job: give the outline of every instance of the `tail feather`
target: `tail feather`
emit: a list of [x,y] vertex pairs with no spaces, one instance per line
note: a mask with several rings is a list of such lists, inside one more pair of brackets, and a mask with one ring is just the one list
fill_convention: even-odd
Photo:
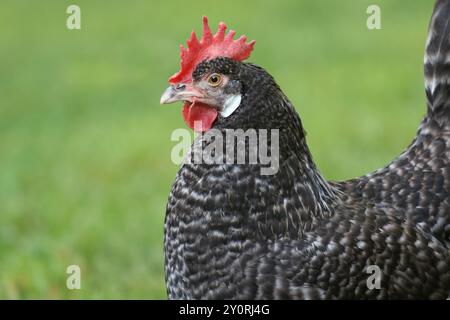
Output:
[[430,23],[424,62],[425,84],[428,106],[428,112],[442,116],[443,112],[445,116],[450,118],[450,0],[437,0]]

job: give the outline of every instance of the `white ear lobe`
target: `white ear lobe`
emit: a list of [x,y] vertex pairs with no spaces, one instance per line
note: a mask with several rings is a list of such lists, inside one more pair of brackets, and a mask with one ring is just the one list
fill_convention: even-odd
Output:
[[233,95],[229,97],[228,97],[225,102],[222,110],[220,113],[225,118],[229,116],[239,107],[241,100],[241,95]]

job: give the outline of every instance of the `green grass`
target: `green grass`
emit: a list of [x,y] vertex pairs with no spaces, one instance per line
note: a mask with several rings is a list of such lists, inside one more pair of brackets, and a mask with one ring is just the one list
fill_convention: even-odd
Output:
[[[231,27],[257,41],[251,61],[265,67],[275,78],[299,111],[307,131],[310,148],[323,174],[330,179],[346,179],[364,174],[385,164],[402,151],[413,137],[425,109],[422,69],[423,50],[432,4],[422,1],[407,3],[389,0],[376,1],[382,8],[382,30],[370,31],[366,28],[366,7],[374,1],[360,0],[330,1],[159,1],[45,1],[3,0],[0,4],[0,251],[0,298],[63,299],[122,298],[165,298],[163,267],[163,223],[166,199],[178,167],[170,162],[171,131],[184,126],[178,105],[159,107],[159,97],[167,85],[167,79],[179,66],[178,44],[185,41],[193,28],[200,32],[202,15],[209,15],[211,26],[225,20]],[[82,31],[70,31],[65,28],[66,7],[75,2],[82,9]],[[81,265],[82,273],[82,290],[66,290],[66,267],[71,264]]]

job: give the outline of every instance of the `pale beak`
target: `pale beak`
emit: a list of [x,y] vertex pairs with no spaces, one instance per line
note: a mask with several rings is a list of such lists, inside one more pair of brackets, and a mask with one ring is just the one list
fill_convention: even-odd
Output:
[[170,86],[166,89],[161,97],[160,104],[168,104],[179,101],[188,101],[192,102],[193,98],[202,98],[202,93],[194,88],[188,84],[176,84]]

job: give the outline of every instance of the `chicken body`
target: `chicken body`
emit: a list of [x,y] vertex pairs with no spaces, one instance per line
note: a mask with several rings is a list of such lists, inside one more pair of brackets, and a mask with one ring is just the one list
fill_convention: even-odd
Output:
[[[279,171],[273,175],[261,175],[261,165],[184,163],[178,173],[169,197],[165,226],[166,281],[169,299],[343,299],[446,299],[450,293],[450,86],[447,57],[450,53],[450,1],[438,1],[433,14],[427,46],[425,66],[426,90],[428,101],[427,112],[412,143],[399,157],[383,168],[360,178],[342,182],[327,182],[315,166],[308,148],[300,118],[292,105],[269,74],[257,66],[221,58],[206,62],[196,69],[212,69],[238,79],[242,85],[242,100],[238,109],[227,119],[219,117],[212,128],[225,133],[230,129],[279,129]],[[252,146],[245,146],[249,154]],[[196,143],[207,143],[198,139]]]

